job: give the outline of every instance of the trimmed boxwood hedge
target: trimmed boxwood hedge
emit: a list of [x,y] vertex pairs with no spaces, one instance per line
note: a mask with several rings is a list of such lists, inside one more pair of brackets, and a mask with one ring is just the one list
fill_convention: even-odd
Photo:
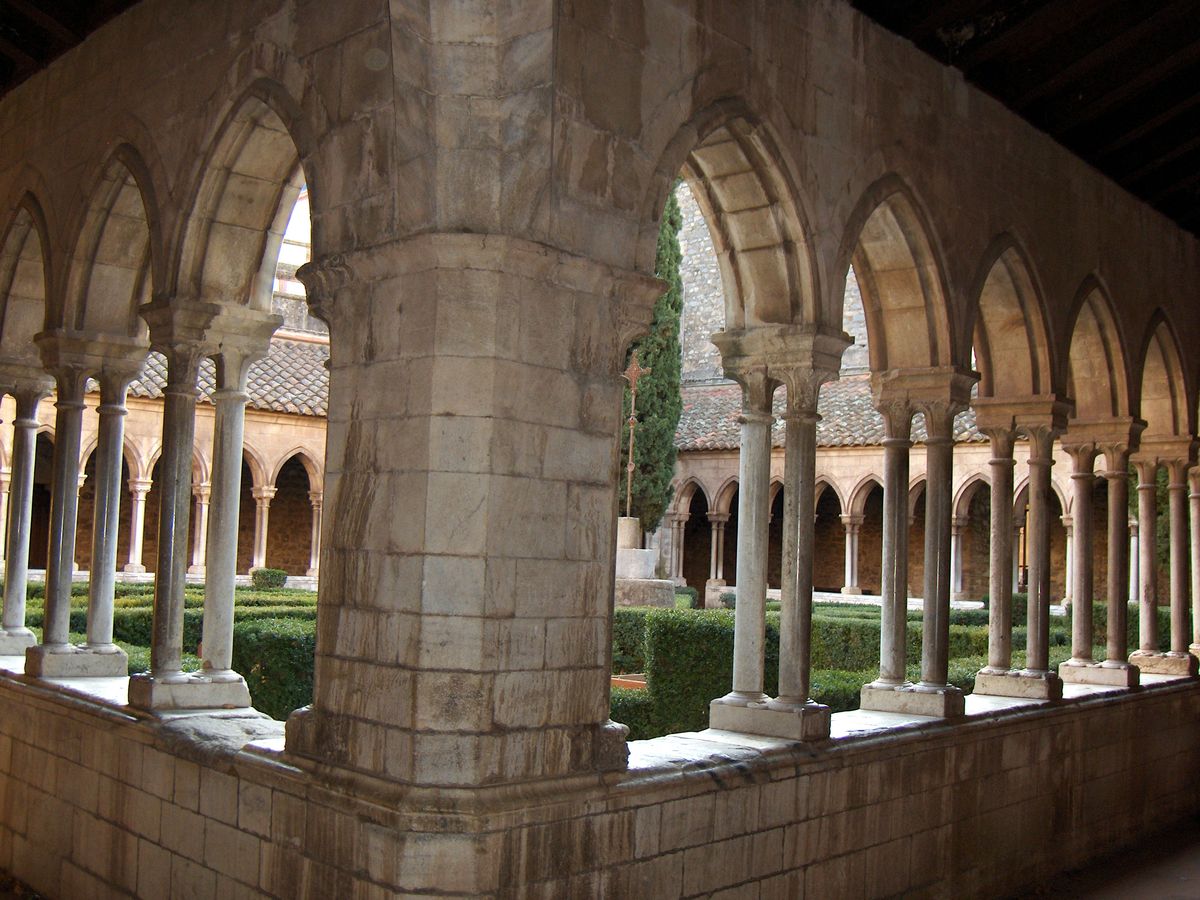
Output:
[[645,619],[651,609],[644,607],[619,607],[614,610],[612,634],[612,674],[641,673],[645,671]]
[[234,625],[233,668],[245,677],[255,708],[277,719],[285,719],[290,712],[312,702],[316,620],[302,620],[292,617],[275,617],[239,621]]

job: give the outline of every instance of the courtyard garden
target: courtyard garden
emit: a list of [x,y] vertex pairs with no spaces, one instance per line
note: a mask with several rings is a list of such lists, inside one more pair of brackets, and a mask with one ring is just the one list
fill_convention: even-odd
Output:
[[[646,688],[612,687],[612,718],[629,726],[632,740],[707,728],[709,701],[728,692],[731,683],[734,630],[733,609],[686,609],[692,598],[681,597],[680,608],[616,608],[613,617],[612,674],[645,674]],[[235,593],[233,667],[246,677],[254,707],[280,720],[312,699],[317,594],[310,591],[263,587],[238,587]],[[812,697],[837,712],[858,708],[860,687],[876,677],[879,657],[880,608],[865,604],[821,604],[814,609],[812,637]],[[129,654],[129,674],[149,669],[153,613],[153,585],[117,584],[114,614],[114,639]],[[987,609],[951,610],[949,680],[964,690],[972,690],[975,672],[987,663]],[[184,599],[184,669],[199,669],[203,618],[203,587],[189,585]],[[767,612],[766,693],[777,694],[779,631],[778,603],[770,603]],[[1053,667],[1070,657],[1070,614],[1050,617],[1050,662]],[[72,588],[71,641],[85,642],[87,584],[78,582]],[[909,678],[918,680],[921,642],[921,612],[913,609],[907,616]],[[1023,666],[1026,637],[1024,595],[1014,595],[1014,666]],[[39,636],[44,614],[44,585],[29,585],[27,623]],[[1103,659],[1107,607],[1094,603],[1094,659]],[[1159,608],[1160,650],[1169,647],[1168,608]],[[1130,605],[1128,646],[1137,646],[1137,610]]]

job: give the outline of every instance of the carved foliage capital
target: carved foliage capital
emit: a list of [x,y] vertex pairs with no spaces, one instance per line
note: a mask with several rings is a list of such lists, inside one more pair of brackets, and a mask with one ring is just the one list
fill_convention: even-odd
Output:
[[319,259],[315,259],[299,267],[296,272],[296,277],[305,287],[307,305],[314,316],[329,326],[337,293],[352,279],[353,271],[349,258],[344,254],[331,254]]

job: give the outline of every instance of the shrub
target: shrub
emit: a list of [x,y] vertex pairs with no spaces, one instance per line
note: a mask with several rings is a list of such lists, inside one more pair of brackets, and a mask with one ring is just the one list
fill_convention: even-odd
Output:
[[647,690],[617,687],[612,687],[611,692],[610,718],[629,727],[629,740],[641,740],[657,736],[662,733],[656,727],[653,702]]
[[287,577],[287,572],[281,569],[265,568],[256,568],[251,573],[251,580],[254,588],[260,590],[278,589],[283,588]]
[[234,627],[233,668],[245,677],[254,707],[277,719],[284,719],[292,711],[312,702],[316,626],[314,621],[302,621],[292,618],[272,618],[237,622]]
[[812,671],[811,682],[811,696],[815,701],[829,706],[832,712],[839,712],[859,708],[861,687],[875,677],[876,669],[860,671],[822,670]]
[[688,586],[678,587],[675,590],[677,601],[681,598],[686,598],[687,601],[683,608],[701,608],[699,593],[698,589]]
[[630,607],[619,607],[614,610],[612,637],[612,672],[616,674],[641,673],[645,671],[645,619],[650,610],[646,608]]
[[725,609],[734,609],[736,604],[736,593],[732,592],[722,592],[719,596],[719,600]]

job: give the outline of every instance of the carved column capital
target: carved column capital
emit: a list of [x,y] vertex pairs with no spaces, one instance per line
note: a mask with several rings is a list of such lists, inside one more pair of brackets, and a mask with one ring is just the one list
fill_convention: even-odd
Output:
[[885,446],[888,442],[911,444],[911,429],[914,412],[912,404],[905,398],[889,398],[876,401],[875,407],[884,420]]

